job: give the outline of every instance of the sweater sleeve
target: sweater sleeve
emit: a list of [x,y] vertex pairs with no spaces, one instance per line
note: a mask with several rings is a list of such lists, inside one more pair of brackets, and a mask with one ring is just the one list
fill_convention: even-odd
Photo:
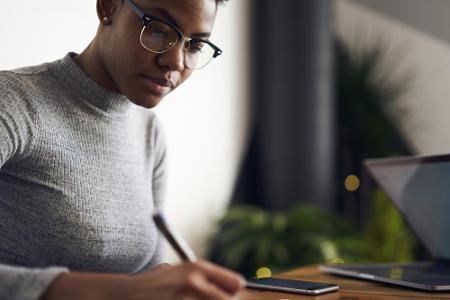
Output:
[[[155,210],[162,210],[164,205],[165,192],[167,177],[167,151],[164,136],[159,119],[155,117],[155,128],[153,135],[154,161],[152,184],[153,190],[152,192]],[[164,247],[165,245],[163,236],[158,232],[156,248],[155,252],[152,258],[140,271],[140,273],[165,262]]]
[[164,135],[159,119],[155,117],[155,127],[153,139],[154,151],[155,151],[154,160],[153,176],[152,180],[153,194],[153,198],[154,204],[156,209],[159,210],[163,209],[165,194],[166,190],[167,174],[167,154],[166,143],[164,137]]
[[17,159],[24,155],[31,149],[31,145],[35,135],[36,114],[33,108],[32,108],[12,90],[0,87],[0,169],[9,159]]
[[19,300],[38,300],[43,294],[48,287],[58,275],[68,271],[66,268],[60,267],[53,267],[42,269],[36,269],[0,264],[0,299]]
[[[13,82],[9,82],[5,79],[0,85],[0,173],[3,166],[9,161],[19,159],[32,150],[33,141],[36,135],[36,112],[20,94],[20,89],[14,89]],[[26,267],[8,265],[4,264],[0,261],[0,299],[19,300],[36,300],[40,297],[55,278],[60,274],[69,271],[65,268],[61,267],[55,267],[43,269],[25,268]]]
[[[160,122],[158,118],[156,118],[155,134],[154,138],[155,150],[155,158],[153,176],[153,197],[155,208],[159,210],[163,209],[166,190],[167,174],[167,152],[166,143],[164,137],[164,133],[161,126]],[[159,232],[157,242],[157,248],[153,257],[148,265],[151,266],[155,266],[160,264],[164,262],[164,240]]]

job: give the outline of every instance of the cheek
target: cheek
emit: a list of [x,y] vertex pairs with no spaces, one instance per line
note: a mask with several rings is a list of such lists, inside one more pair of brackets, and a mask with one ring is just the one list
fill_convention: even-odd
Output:
[[114,41],[109,50],[109,56],[110,74],[121,92],[128,95],[132,90],[136,90],[139,86],[135,86],[137,83],[137,76],[144,72],[148,73],[150,69],[154,68],[155,60],[155,55],[143,49],[139,41],[140,30],[135,23],[133,27],[123,26],[123,29],[117,31],[115,36],[113,37]]
[[115,75],[119,76],[122,74],[129,74],[138,66],[141,54],[141,46],[139,40],[140,32],[142,28],[141,24],[136,15],[133,15],[133,12],[121,11],[113,21],[113,24],[110,28],[108,35],[110,43],[108,49],[110,61],[109,62],[111,66],[114,66],[114,71]]
[[132,73],[135,68],[140,65],[140,61],[142,60],[142,55],[141,46],[139,42],[139,34],[132,31],[139,31],[135,28],[133,29],[128,29],[120,30],[118,35],[114,38],[115,40],[114,45],[111,50],[113,52],[112,55],[114,61],[112,63],[116,66],[118,74],[128,74]]
[[190,69],[186,69],[186,68],[181,72],[180,77],[180,79],[177,86],[181,85],[181,84],[189,78],[192,74],[194,70]]

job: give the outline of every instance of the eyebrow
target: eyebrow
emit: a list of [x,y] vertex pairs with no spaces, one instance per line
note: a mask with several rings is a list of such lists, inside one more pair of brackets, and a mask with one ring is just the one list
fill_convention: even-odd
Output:
[[[154,8],[153,10],[157,11],[159,14],[171,24],[178,28],[181,32],[181,29],[179,25],[175,20],[166,10],[159,8]],[[195,33],[190,36],[190,38],[209,38],[211,34],[210,32],[198,32],[200,33]]]

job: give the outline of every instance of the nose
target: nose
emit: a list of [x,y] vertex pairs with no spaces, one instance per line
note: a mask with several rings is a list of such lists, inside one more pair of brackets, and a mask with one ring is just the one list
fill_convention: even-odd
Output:
[[184,67],[184,45],[183,44],[180,40],[178,43],[166,52],[162,53],[158,55],[158,64],[163,67],[166,68],[171,71],[176,71],[180,72],[183,71]]

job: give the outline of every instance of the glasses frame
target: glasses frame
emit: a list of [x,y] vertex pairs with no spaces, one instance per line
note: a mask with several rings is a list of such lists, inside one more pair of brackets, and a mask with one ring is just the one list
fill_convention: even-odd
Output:
[[[214,49],[214,53],[211,59],[217,57],[222,54],[222,50],[211,42],[209,40],[197,38],[191,38],[184,36],[180,29],[174,25],[160,18],[156,17],[150,15],[145,13],[142,9],[131,0],[123,0],[130,5],[132,9],[141,19],[143,23],[143,27],[140,34],[140,43],[143,47],[146,50],[153,53],[164,53],[168,51],[172,48],[181,40],[182,43],[187,42],[188,47],[187,45],[186,49],[189,49],[190,45],[196,42],[201,42],[206,43]],[[174,30],[177,34],[177,38],[176,42],[170,44],[168,49],[161,51],[155,51],[148,48],[142,43],[142,35],[145,29],[151,21],[157,21],[162,23],[168,26]],[[191,68],[194,69],[199,69],[207,65],[210,61],[206,64],[199,68]]]

